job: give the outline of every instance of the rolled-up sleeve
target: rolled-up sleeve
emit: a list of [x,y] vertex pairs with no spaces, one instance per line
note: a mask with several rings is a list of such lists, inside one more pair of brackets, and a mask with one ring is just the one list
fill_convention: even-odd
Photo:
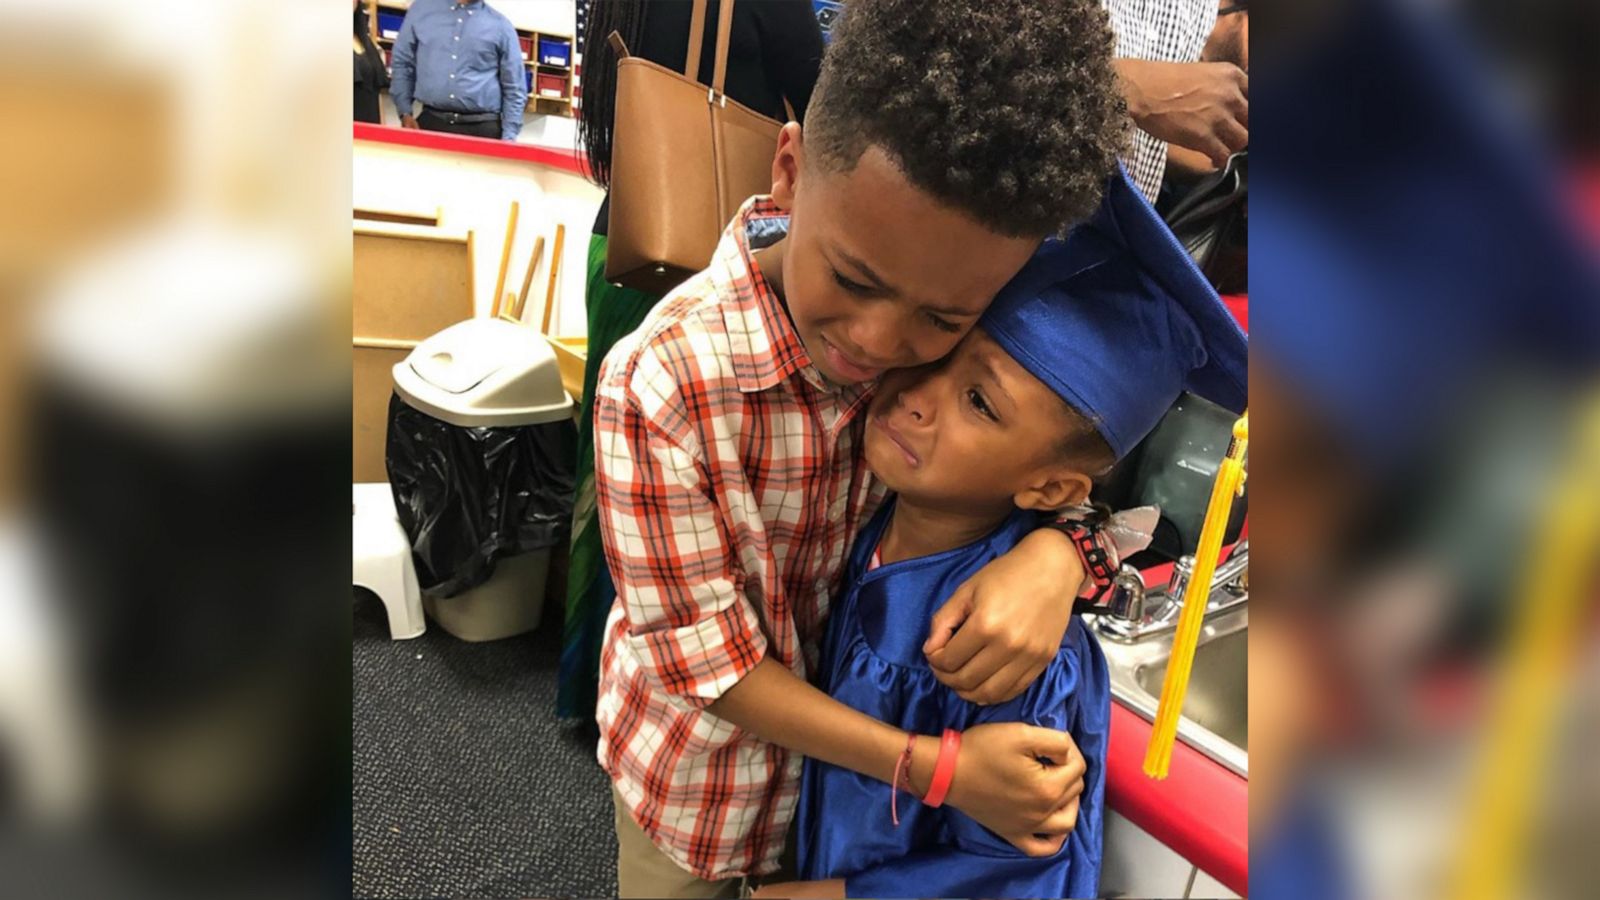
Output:
[[707,465],[698,451],[651,421],[632,388],[602,386],[596,397],[596,486],[599,523],[606,557],[627,622],[626,640],[643,670],[666,693],[697,709],[709,705],[745,676],[764,657],[767,647],[756,612],[745,594],[724,517],[710,485]]

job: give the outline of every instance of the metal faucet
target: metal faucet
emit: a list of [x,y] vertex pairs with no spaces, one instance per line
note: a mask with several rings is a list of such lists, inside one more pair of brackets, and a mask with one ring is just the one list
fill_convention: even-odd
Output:
[[[1111,596],[1105,611],[1096,615],[1095,626],[1100,635],[1119,642],[1130,643],[1149,636],[1175,630],[1185,592],[1194,570],[1195,560],[1191,554],[1178,559],[1165,588],[1147,589],[1138,570],[1124,563],[1113,580]],[[1217,566],[1212,578],[1205,616],[1209,616],[1235,608],[1246,603],[1248,598],[1248,541],[1240,541],[1227,561]]]

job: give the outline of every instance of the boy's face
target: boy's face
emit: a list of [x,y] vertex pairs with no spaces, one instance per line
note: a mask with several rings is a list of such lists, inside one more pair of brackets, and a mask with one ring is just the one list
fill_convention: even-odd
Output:
[[981,329],[972,331],[945,362],[918,369],[892,372],[885,377],[870,408],[866,429],[864,457],[869,468],[890,488],[923,506],[967,513],[1007,511],[1012,505],[1051,510],[1083,501],[1091,484],[1089,476],[1076,470],[1060,453],[1060,444],[1073,425],[1060,398],[1013,359]]
[[1043,239],[1000,236],[913,186],[884,151],[870,146],[850,172],[831,172],[805,161],[800,126],[791,122],[782,133],[774,163],[774,200],[792,216],[781,270],[788,311],[813,362],[829,380],[843,384],[869,381],[889,369],[921,365],[943,358],[968,332],[1002,286],[1022,267]]

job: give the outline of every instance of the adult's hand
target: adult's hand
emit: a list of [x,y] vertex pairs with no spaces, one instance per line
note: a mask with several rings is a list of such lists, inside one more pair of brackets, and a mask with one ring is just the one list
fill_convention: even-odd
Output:
[[[1075,826],[1087,765],[1069,734],[1021,723],[988,723],[973,727],[964,733],[947,802],[1030,856],[1047,856],[1057,852]],[[931,769],[925,758],[930,751],[936,760],[938,739],[920,737],[917,758],[913,765],[913,787],[924,794]]]
[[401,115],[401,127],[412,129],[420,129],[416,119],[413,115]]
[[1116,59],[1115,66],[1129,112],[1138,127],[1158,139],[1203,153],[1219,168],[1231,154],[1248,147],[1248,74],[1230,62],[1173,63],[1132,59]]
[[929,637],[923,649],[936,678],[970,702],[988,705],[1006,701],[1024,692],[1056,657],[1070,622],[1073,605],[1085,578],[1081,561],[1069,538],[1055,529],[1041,528],[1026,537],[1011,551],[987,564],[957,589],[932,618]]

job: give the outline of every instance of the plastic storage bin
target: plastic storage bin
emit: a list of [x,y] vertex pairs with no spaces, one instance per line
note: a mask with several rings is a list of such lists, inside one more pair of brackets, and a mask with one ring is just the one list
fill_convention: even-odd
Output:
[[566,67],[570,65],[571,51],[571,43],[564,40],[555,40],[541,37],[538,41],[539,62],[545,65]]
[[468,641],[496,640],[531,631],[540,623],[552,551],[565,546],[570,526],[576,440],[572,397],[563,389],[558,361],[545,339],[535,330],[503,320],[482,318],[458,323],[424,340],[393,371],[396,396],[391,400],[386,463],[399,517],[411,542],[425,609],[447,632]]
[[540,97],[556,99],[564,98],[566,94],[567,83],[564,77],[555,74],[539,73],[537,77],[537,93]]
[[379,12],[377,18],[378,32],[381,37],[393,40],[397,38],[403,24],[404,15],[399,14]]

